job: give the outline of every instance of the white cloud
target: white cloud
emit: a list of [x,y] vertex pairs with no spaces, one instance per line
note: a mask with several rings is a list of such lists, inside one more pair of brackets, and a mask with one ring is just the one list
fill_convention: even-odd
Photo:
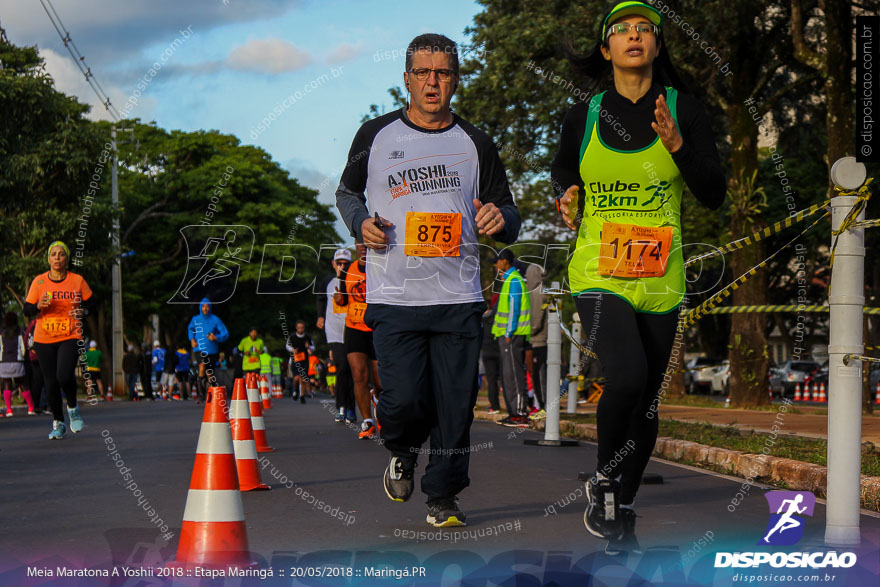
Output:
[[231,68],[243,71],[252,71],[271,74],[276,74],[288,72],[300,69],[308,64],[311,60],[308,53],[299,49],[289,42],[281,39],[250,40],[244,45],[233,49],[227,60]]
[[326,59],[328,64],[333,64],[340,63],[351,60],[359,54],[361,50],[360,44],[354,45],[347,43],[343,43],[330,51]]
[[[86,117],[92,120],[112,120],[112,118],[73,60],[67,53],[58,53],[50,49],[40,49],[40,55],[45,61],[46,70],[53,78],[55,89],[69,95],[76,96],[79,101],[91,105],[92,109]],[[110,99],[113,106],[120,111],[128,98],[128,94],[120,87],[99,79],[101,86]],[[141,98],[138,103],[137,108],[132,109],[128,114],[129,118],[139,117],[144,120],[150,120],[157,103],[154,98]]]

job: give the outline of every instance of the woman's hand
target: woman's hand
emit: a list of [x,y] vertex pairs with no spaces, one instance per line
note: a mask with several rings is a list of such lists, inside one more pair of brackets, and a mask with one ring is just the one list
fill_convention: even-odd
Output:
[[45,292],[39,299],[37,303],[37,307],[41,310],[47,307],[51,304],[51,298],[49,293]]
[[656,118],[656,122],[652,122],[651,126],[658,135],[663,145],[669,153],[674,153],[680,149],[683,143],[683,139],[679,133],[676,125],[664,97],[661,94],[656,101],[656,107],[654,113]]
[[571,205],[577,205],[577,201],[579,186],[575,185],[571,185],[559,200],[559,210],[566,225],[572,230],[577,231],[577,229],[571,217]]

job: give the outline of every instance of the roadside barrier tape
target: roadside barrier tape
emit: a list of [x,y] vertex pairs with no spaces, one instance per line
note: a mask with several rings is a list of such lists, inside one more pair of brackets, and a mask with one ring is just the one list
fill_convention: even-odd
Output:
[[867,220],[853,223],[849,227],[855,229],[860,228],[869,228],[876,227],[880,226],[880,219],[875,219],[871,220]]
[[850,360],[855,360],[872,363],[876,363],[880,364],[880,358],[869,357],[861,355],[853,354],[844,355],[843,360],[844,365],[848,365]]
[[835,191],[840,192],[834,197],[847,196],[858,196],[857,200],[848,213],[837,230],[832,230],[832,235],[834,238],[831,248],[829,267],[833,268],[836,248],[840,234],[853,227],[857,220],[858,215],[865,209],[868,200],[871,196],[871,192],[868,186],[874,179],[869,177],[864,184],[856,190],[852,191],[845,191],[837,186],[834,187]]
[[830,200],[811,206],[748,236],[733,241],[708,253],[689,258],[684,263],[685,268],[699,261],[703,261],[723,254],[727,252],[731,252],[759,242],[768,237],[794,225],[815,214],[829,205],[831,200]]
[[792,239],[761,262],[744,273],[727,286],[715,294],[696,308],[687,313],[678,326],[678,331],[683,332],[686,326],[690,326],[700,319],[721,302],[728,297],[737,289],[756,274],[759,270],[766,266],[769,262],[781,252],[790,246],[813,227],[826,217],[830,215],[830,211],[824,211],[826,212],[815,220],[805,229]]
[[[716,307],[705,314],[724,314],[749,313],[795,312],[826,313],[830,312],[830,306],[824,305],[742,305],[738,306],[728,306]],[[880,314],[880,307],[865,307],[863,310],[864,314],[873,315]]]

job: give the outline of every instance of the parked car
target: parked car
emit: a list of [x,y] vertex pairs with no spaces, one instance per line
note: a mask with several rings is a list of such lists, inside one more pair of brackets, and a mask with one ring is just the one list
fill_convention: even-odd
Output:
[[711,388],[713,393],[729,394],[730,360],[723,360],[720,365],[712,369],[712,377]]
[[684,381],[686,393],[690,394],[694,394],[698,392],[708,392],[712,390],[712,383],[713,369],[721,364],[721,360],[716,358],[706,357],[697,357],[687,362],[685,366]]
[[817,385],[824,383],[827,389],[829,382],[828,363],[827,359],[822,365],[805,377],[802,387],[809,386],[811,387],[814,383]]
[[799,384],[802,388],[806,384],[805,380],[807,376],[820,370],[820,366],[818,362],[806,360],[797,360],[789,359],[778,368],[775,373],[770,378],[770,386],[773,394],[783,397],[794,396],[795,386]]

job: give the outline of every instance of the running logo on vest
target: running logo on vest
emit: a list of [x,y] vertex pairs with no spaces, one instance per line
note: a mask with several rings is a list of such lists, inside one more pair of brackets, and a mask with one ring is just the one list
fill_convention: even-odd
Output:
[[452,187],[461,187],[460,178],[457,172],[448,172],[444,163],[432,166],[424,166],[397,171],[387,176],[387,184],[392,198],[396,198],[414,193],[434,191]]

